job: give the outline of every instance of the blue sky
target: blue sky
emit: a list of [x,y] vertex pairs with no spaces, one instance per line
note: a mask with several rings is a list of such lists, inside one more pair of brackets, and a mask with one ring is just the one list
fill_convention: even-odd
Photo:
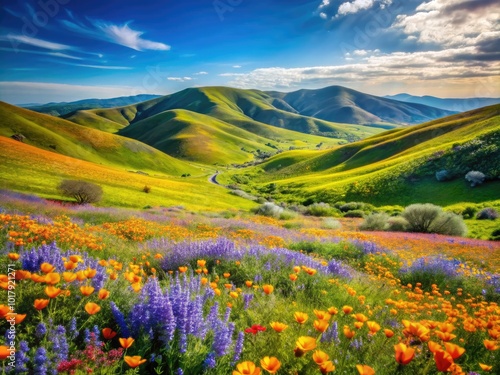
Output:
[[0,13],[0,99],[12,103],[43,103],[51,101],[69,101],[93,97],[105,98],[143,93],[168,94],[191,86],[225,85],[235,87],[285,91],[339,85],[378,95],[386,95],[406,92],[416,95],[433,95],[443,97],[500,97],[500,6],[496,0],[204,0],[195,1],[145,0],[120,1],[111,0],[12,0],[3,3]]

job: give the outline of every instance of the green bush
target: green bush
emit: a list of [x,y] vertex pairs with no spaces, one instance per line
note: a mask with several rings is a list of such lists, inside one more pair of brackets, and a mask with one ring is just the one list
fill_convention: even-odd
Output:
[[492,232],[490,237],[489,239],[493,241],[500,241],[500,228],[496,229]]
[[433,221],[430,228],[430,232],[448,235],[461,236],[465,236],[467,232],[467,227],[464,222],[462,216],[449,212],[443,212],[439,214],[436,220]]
[[387,229],[388,225],[389,215],[385,213],[375,213],[367,216],[364,221],[360,226],[360,230],[373,231],[382,231]]
[[355,210],[347,212],[343,215],[343,216],[347,218],[363,218],[365,214],[363,211],[359,210]]
[[462,217],[465,219],[470,219],[474,217],[477,211],[477,208],[472,206],[467,206],[461,213]]
[[279,215],[279,219],[282,220],[288,220],[295,219],[298,215],[297,213],[289,210],[285,210]]
[[462,236],[466,234],[467,228],[462,217],[451,212],[444,212],[441,207],[426,203],[428,204],[414,204],[406,207],[402,214],[402,215],[409,223],[408,229],[413,232],[434,233],[452,235],[458,235]]
[[339,229],[343,226],[341,224],[338,220],[331,218],[325,218],[322,223],[321,226],[323,229],[332,229],[334,230]]
[[361,202],[347,202],[349,203],[344,204],[339,207],[340,211],[345,212],[353,211],[358,210],[363,210],[365,207],[365,203]]
[[397,217],[393,217],[389,218],[388,223],[387,221],[388,225],[387,231],[399,232],[403,232],[408,230],[409,224],[407,220],[403,217],[399,216],[395,216]]
[[328,216],[333,216],[337,214],[338,213],[336,209],[331,207],[328,203],[324,203],[322,202],[320,203],[316,203],[312,204],[306,208],[305,214],[313,216],[321,217]]
[[280,216],[283,212],[284,211],[282,207],[280,207],[275,204],[271,202],[266,202],[258,207],[255,211],[256,214],[264,216],[279,218]]

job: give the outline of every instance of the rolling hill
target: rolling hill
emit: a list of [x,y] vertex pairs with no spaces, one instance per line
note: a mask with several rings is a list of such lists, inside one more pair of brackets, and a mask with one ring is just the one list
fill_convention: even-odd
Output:
[[81,126],[69,121],[0,102],[0,116],[3,120],[0,124],[0,136],[9,137],[15,134],[20,134],[25,137],[23,142],[29,145],[70,157],[104,165],[127,169],[137,170],[148,173],[159,173],[177,176],[187,173],[193,174],[200,173],[199,169],[179,160],[173,158],[159,151],[152,147],[138,141],[117,135],[86,127]]
[[109,108],[129,105],[159,97],[159,95],[141,94],[140,95],[105,99],[87,99],[73,102],[51,103],[40,105],[31,105],[27,104],[21,106],[29,109],[38,112],[55,116],[62,116],[75,111],[79,110],[101,108]]
[[404,94],[400,94],[389,96],[385,96],[385,98],[406,102],[422,104],[442,109],[459,112],[463,112],[500,103],[500,98],[466,98],[462,99],[458,98],[441,98],[430,96],[411,96],[413,95],[402,93]]
[[299,114],[329,121],[376,126],[386,126],[390,124],[413,125],[443,117],[453,114],[454,112],[436,108],[421,104],[408,103],[366,94],[340,86],[331,86],[322,89],[312,90],[304,89],[288,93],[270,92],[268,94],[291,107]]
[[[495,105],[407,128],[394,129],[361,141],[324,151],[289,151],[273,157],[261,165],[242,171],[235,171],[224,174],[218,178],[223,183],[240,183],[243,189],[265,195],[271,193],[276,199],[299,202],[307,200],[320,201],[359,200],[380,204],[405,204],[430,201],[434,203],[446,205],[458,202],[475,202],[499,199],[500,187],[498,161],[500,157],[500,105]],[[462,177],[470,170],[491,170],[493,181],[473,190]],[[456,171],[457,177],[448,182],[438,183],[433,175],[444,166]]]
[[303,116],[276,108],[272,104],[275,100],[263,92],[252,90],[243,90],[220,87],[187,89],[171,95],[128,106],[116,108],[78,111],[64,117],[68,120],[84,126],[114,132],[143,141],[173,156],[204,163],[232,164],[253,160],[254,154],[299,148],[328,147],[364,138],[379,133],[381,129],[349,124],[338,124]]

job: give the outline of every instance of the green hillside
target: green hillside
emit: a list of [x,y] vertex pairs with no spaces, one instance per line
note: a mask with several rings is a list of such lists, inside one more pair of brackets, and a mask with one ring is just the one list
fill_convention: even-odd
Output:
[[268,94],[275,98],[280,99],[299,113],[306,116],[311,116],[323,120],[387,127],[388,124],[395,124],[412,125],[444,117],[456,112],[436,108],[421,104],[403,102],[366,94],[340,86],[331,86],[320,89],[312,90],[304,89],[289,93],[269,92]]
[[42,114],[0,102],[0,116],[3,120],[0,124],[0,136],[10,137],[15,134],[21,134],[25,137],[24,143],[59,154],[99,164],[151,173],[162,173],[177,176],[187,173],[193,174],[200,173],[199,169],[179,160],[173,158],[145,144],[138,141],[98,130],[78,125],[72,122],[52,116]]
[[[500,199],[499,165],[500,155],[500,104],[407,128],[395,129],[358,142],[328,150],[315,152],[293,151],[283,153],[254,168],[226,173],[218,178],[225,183],[248,182],[245,189],[263,194],[271,193],[279,199],[298,202],[310,199],[317,201],[357,200],[385,204],[406,204],[416,201],[428,201],[445,205],[465,201],[471,202]],[[463,177],[469,170],[482,170],[491,180],[479,187],[473,188],[467,185]],[[438,182],[433,174],[444,168],[449,169],[451,181]]]

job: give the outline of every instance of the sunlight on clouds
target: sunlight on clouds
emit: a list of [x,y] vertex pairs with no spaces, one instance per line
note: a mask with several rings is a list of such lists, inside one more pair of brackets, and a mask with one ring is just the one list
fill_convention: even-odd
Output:
[[142,32],[136,31],[129,28],[128,24],[121,26],[110,24],[98,24],[98,27],[107,35],[109,39],[119,44],[130,48],[138,51],[147,50],[170,50],[170,46],[162,43],[146,40],[141,38]]

